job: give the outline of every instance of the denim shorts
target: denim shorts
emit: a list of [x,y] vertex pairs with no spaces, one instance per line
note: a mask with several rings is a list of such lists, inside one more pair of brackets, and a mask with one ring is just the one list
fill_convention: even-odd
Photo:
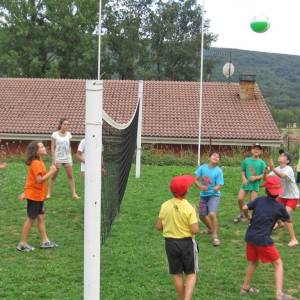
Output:
[[206,216],[210,213],[212,212],[217,213],[220,200],[220,196],[206,196],[200,198],[199,213],[200,216]]

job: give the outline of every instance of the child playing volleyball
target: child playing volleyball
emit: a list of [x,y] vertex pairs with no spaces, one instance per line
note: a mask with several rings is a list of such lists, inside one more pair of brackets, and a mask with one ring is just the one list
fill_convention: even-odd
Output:
[[[294,299],[282,291],[283,287],[283,263],[271,237],[272,230],[275,224],[278,220],[282,220],[284,222],[290,222],[290,217],[282,203],[277,202],[276,199],[282,193],[281,182],[278,176],[268,176],[262,186],[265,187],[266,192],[266,196],[259,197],[243,206],[243,210],[247,219],[250,220],[250,225],[247,230],[245,238],[247,244],[246,247],[246,256],[248,261],[248,265],[243,284],[240,291],[240,295],[256,294],[260,291],[255,288],[251,287],[251,280],[260,260],[263,263],[272,263],[274,268],[275,282],[276,300],[283,300]],[[252,218],[250,219],[248,214],[248,210],[253,210]]]
[[223,171],[218,165],[220,160],[220,156],[218,152],[212,151],[209,155],[209,163],[201,165],[202,166],[198,167],[195,173],[196,177],[195,183],[199,188],[201,190],[200,195],[199,216],[206,226],[208,231],[212,236],[212,242],[213,246],[219,246],[221,242],[218,237],[218,226],[217,213],[221,195],[220,189],[224,183],[223,175]]
[[24,200],[27,199],[27,219],[23,226],[21,240],[17,246],[17,250],[24,252],[29,252],[35,249],[27,243],[31,228],[35,220],[37,219],[37,224],[41,240],[40,248],[44,249],[56,247],[57,245],[48,239],[45,224],[45,218],[44,203],[47,193],[47,179],[56,172],[56,168],[53,164],[50,168],[49,172],[46,172],[46,168],[44,163],[41,158],[43,156],[47,154],[46,149],[42,142],[36,141],[32,141],[27,148],[26,159],[25,163],[29,166],[28,171],[24,192],[19,196],[20,200]]
[[[189,188],[195,181],[191,175],[175,176],[170,183],[170,189],[174,196],[172,199],[167,201],[162,204],[156,226],[158,230],[162,231],[165,239],[165,248],[169,265],[169,271],[172,276],[179,300],[188,300],[192,298],[192,294],[196,283],[196,274],[198,271],[198,248],[193,236],[199,231],[198,226],[198,221],[195,209],[185,198]],[[184,285],[183,276],[184,272],[186,275],[186,282]]]
[[239,215],[234,219],[234,223],[238,223],[245,218],[242,209],[246,195],[249,193],[250,195],[250,200],[253,201],[257,196],[259,190],[259,186],[264,176],[267,166],[265,162],[259,157],[262,153],[262,147],[259,143],[254,143],[251,148],[251,157],[246,158],[242,163],[241,169],[242,183],[238,196],[238,203],[240,210]]
[[[299,200],[299,190],[297,186],[294,174],[294,171],[290,165],[292,158],[291,154],[281,149],[279,152],[278,163],[279,161],[279,166],[275,168],[271,159],[269,166],[271,171],[270,175],[277,175],[281,180],[283,193],[278,196],[277,200],[278,202],[282,203],[285,207],[290,216],[292,215],[293,211],[295,211]],[[289,247],[295,247],[299,245],[293,226],[292,222],[287,223],[287,228],[290,235],[291,240],[288,244]],[[283,224],[279,222],[278,226],[283,228]]]

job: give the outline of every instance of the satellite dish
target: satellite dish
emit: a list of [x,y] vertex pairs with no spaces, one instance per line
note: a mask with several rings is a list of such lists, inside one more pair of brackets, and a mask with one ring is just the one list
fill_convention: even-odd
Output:
[[234,73],[234,65],[230,62],[226,63],[225,64],[223,67],[223,75],[228,78],[232,77],[232,76]]

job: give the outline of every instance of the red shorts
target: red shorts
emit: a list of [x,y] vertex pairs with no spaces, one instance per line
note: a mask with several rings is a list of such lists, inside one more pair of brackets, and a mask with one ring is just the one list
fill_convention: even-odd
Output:
[[292,199],[280,198],[279,196],[276,200],[281,203],[286,207],[287,206],[293,209],[294,210],[296,209],[298,202],[299,199]]
[[252,262],[256,262],[260,260],[263,263],[270,263],[275,261],[280,258],[280,254],[274,245],[258,246],[247,242],[246,249],[247,260]]

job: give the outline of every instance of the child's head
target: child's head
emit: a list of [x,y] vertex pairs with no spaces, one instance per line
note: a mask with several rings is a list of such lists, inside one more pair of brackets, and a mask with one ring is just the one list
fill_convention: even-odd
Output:
[[280,178],[276,176],[268,176],[265,181],[261,186],[261,187],[265,187],[266,192],[269,196],[274,197],[276,197],[282,194],[282,187]]
[[282,149],[281,150],[280,148],[279,153],[278,161],[280,165],[289,165],[291,163],[292,157],[290,153],[286,152]]
[[218,151],[211,151],[209,154],[209,160],[211,164],[216,165],[219,163],[220,159],[220,155]]
[[174,196],[178,198],[184,198],[184,197],[187,193],[189,188],[195,181],[194,177],[190,175],[184,175],[180,176],[177,176],[172,179],[170,185],[170,189]]
[[67,131],[69,127],[69,122],[67,118],[61,118],[59,122],[58,129],[58,130],[62,130]]
[[36,159],[41,159],[39,158],[43,155],[46,155],[47,153],[46,149],[44,145],[41,141],[31,141],[27,147],[26,154],[26,158],[25,163],[28,165],[30,165],[33,160]]
[[259,157],[261,155],[262,151],[262,146],[258,143],[254,143],[256,144],[253,144],[251,148],[251,152],[252,156],[257,157]]

